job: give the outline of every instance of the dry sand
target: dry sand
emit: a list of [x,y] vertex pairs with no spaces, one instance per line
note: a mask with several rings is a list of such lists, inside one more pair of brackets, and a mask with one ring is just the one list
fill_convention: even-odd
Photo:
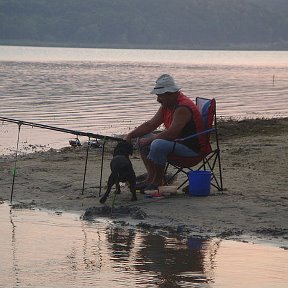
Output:
[[[143,223],[146,228],[157,227],[172,228],[180,233],[189,233],[193,235],[209,235],[226,238],[254,240],[258,239],[271,240],[278,243],[283,247],[288,247],[288,182],[287,178],[288,164],[288,118],[266,120],[220,121],[219,126],[222,164],[223,168],[224,191],[220,192],[213,188],[209,197],[190,197],[184,194],[173,197],[158,199],[150,199],[139,193],[137,202],[130,203],[130,193],[126,187],[122,188],[122,193],[116,197],[116,206],[125,205],[140,207],[147,215],[147,219],[137,221]],[[17,164],[17,172],[14,189],[13,203],[22,207],[34,207],[51,209],[59,211],[77,211],[82,213],[88,208],[94,206],[100,206],[98,196],[101,159],[101,149],[97,148],[91,149],[89,154],[84,194],[81,194],[83,180],[86,152],[85,148],[72,148],[68,147],[58,151],[52,150],[47,152],[35,153],[19,157]],[[14,161],[13,157],[1,157],[0,162],[0,199],[9,201],[11,188]],[[110,172],[109,162],[112,157],[111,150],[115,143],[108,143],[104,161],[103,181],[104,189]],[[131,160],[137,175],[144,173],[143,165],[136,151]],[[111,204],[111,197],[106,204]],[[125,221],[130,221],[129,216]]]

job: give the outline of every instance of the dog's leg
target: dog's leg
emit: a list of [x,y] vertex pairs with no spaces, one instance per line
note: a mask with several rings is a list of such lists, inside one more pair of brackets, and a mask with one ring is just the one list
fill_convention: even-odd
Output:
[[119,194],[118,190],[120,190],[119,175],[117,176],[116,185],[116,189],[114,193],[112,202],[111,209],[115,208],[114,207],[116,196],[118,194]]
[[115,193],[117,194],[121,194],[120,182],[118,180],[116,183],[116,189]]
[[134,180],[134,178],[129,181],[130,187],[130,191],[132,194],[131,202],[132,201],[137,201],[136,190],[136,176]]
[[118,194],[122,193],[121,192],[120,188],[120,184],[119,180],[117,178],[118,181],[116,181],[116,189],[115,193]]
[[100,202],[101,204],[105,203],[109,195],[114,184],[116,184],[117,179],[117,175],[116,174],[112,172],[110,176],[109,177],[107,187],[107,189],[104,195],[100,198]]

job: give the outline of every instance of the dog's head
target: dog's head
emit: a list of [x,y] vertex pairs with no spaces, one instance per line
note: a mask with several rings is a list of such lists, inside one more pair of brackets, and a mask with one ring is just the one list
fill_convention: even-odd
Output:
[[129,157],[129,155],[132,155],[133,151],[133,147],[131,143],[124,141],[123,142],[119,142],[115,148],[113,154],[113,156],[119,155],[123,155],[127,157]]

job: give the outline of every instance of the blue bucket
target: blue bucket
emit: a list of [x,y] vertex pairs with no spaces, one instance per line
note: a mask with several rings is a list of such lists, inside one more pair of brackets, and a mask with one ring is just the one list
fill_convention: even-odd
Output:
[[208,196],[210,193],[211,182],[211,178],[212,174],[211,171],[191,171],[188,173],[189,185],[189,195],[192,196]]

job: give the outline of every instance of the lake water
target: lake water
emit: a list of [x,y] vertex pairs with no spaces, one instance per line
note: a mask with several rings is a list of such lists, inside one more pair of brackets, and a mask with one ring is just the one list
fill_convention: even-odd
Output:
[[0,254],[0,287],[6,288],[13,287],[55,287],[59,288],[70,287],[125,287],[129,288],[140,287],[171,287],[248,288],[286,288],[288,283],[288,251],[272,246],[237,242],[218,239],[204,239],[194,238],[182,239],[158,233],[149,233],[127,227],[120,227],[111,223],[106,219],[99,219],[95,221],[82,221],[79,214],[73,214],[57,212],[12,209],[5,203],[0,205],[0,233],[1,237]]
[[[126,133],[140,123],[153,115],[159,107],[154,95],[149,94],[157,77],[165,72],[173,75],[183,92],[194,99],[198,96],[207,98],[216,97],[218,116],[240,118],[271,117],[288,116],[287,98],[288,92],[288,52],[282,51],[264,52],[246,51],[197,51],[161,50],[50,48],[0,46],[0,86],[1,108],[0,117],[7,117],[71,129],[106,135],[117,135]],[[71,135],[28,127],[22,127],[20,138],[20,150],[27,149],[35,144],[58,148],[67,145]],[[9,153],[9,149],[15,147],[16,139],[17,125],[2,123],[0,127],[0,153]]]

